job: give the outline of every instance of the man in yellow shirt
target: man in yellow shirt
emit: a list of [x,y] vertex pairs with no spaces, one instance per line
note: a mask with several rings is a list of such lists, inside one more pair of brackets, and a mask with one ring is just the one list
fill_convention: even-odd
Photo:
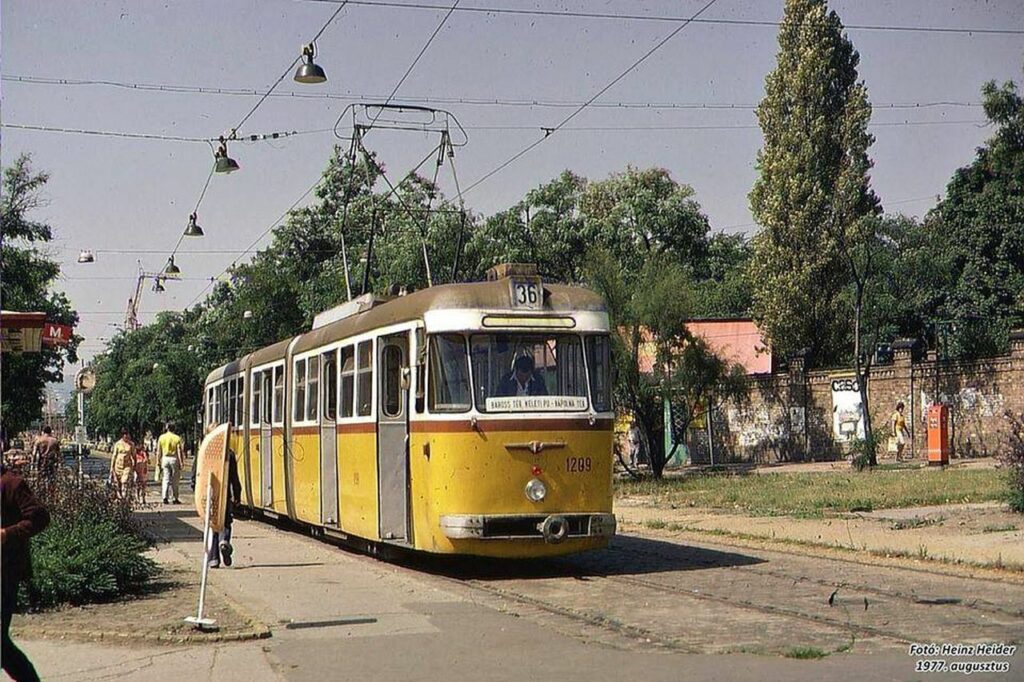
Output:
[[183,439],[174,432],[174,424],[168,421],[165,425],[164,433],[158,438],[158,451],[160,455],[160,464],[162,471],[162,499],[164,504],[170,503],[169,493],[173,493],[173,503],[179,504],[179,482],[182,469],[184,465],[183,448]]

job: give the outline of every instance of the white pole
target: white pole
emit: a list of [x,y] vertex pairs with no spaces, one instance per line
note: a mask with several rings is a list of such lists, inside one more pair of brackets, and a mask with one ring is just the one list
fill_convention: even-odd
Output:
[[85,427],[84,392],[79,389],[77,398],[78,420],[77,438],[78,444],[77,471],[80,486],[83,480],[83,470],[84,442],[86,438]]
[[205,504],[205,512],[203,542],[203,547],[201,555],[201,581],[197,617],[187,617],[185,621],[191,623],[198,629],[216,629],[215,620],[203,617],[205,602],[205,593],[209,569],[208,560],[208,551],[211,538],[211,520],[212,508],[213,476],[211,471],[208,478],[207,493]]

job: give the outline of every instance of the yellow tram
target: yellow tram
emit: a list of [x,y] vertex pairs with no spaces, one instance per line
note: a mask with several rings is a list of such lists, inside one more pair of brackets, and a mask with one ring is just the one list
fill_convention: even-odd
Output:
[[243,490],[241,503],[252,512],[291,519],[342,539],[359,539],[427,552],[506,557],[548,556],[604,547],[616,530],[612,506],[613,423],[608,315],[601,297],[585,289],[542,282],[533,266],[506,265],[493,267],[486,282],[443,285],[388,299],[366,295],[318,315],[311,331],[254,352],[209,373],[205,386],[204,419],[207,428],[229,421]]

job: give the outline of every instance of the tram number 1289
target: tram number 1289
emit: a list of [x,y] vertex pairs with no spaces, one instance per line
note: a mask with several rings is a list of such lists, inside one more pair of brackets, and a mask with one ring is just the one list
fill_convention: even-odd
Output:
[[571,473],[576,472],[590,472],[592,469],[592,458],[588,457],[566,457],[566,471]]

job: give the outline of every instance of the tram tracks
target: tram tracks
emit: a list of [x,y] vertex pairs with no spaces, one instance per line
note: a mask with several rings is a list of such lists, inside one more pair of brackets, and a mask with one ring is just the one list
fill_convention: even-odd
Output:
[[[922,630],[939,637],[1017,641],[1024,633],[1019,624],[1023,610],[982,598],[959,599],[921,596],[971,588],[968,579],[946,576],[954,586],[947,591],[938,575],[923,587],[922,594],[899,587],[893,588],[870,584],[870,580],[853,580],[828,577],[841,559],[806,557],[795,559],[795,566],[786,566],[786,559],[768,559],[686,546],[674,551],[642,546],[641,541],[595,553],[546,561],[525,571],[485,577],[447,577],[466,587],[518,606],[518,611],[540,611],[625,638],[663,648],[689,652],[707,650],[696,635],[701,627],[695,622],[687,622],[685,614],[701,610],[686,606],[688,600],[710,604],[702,610],[723,622],[747,623],[748,628],[741,649],[750,647],[749,622],[764,622],[766,630],[753,636],[764,648],[783,652],[786,648],[767,631],[792,633],[792,638],[827,642],[822,650],[842,651],[865,639],[890,646],[922,640]],[[653,627],[659,612],[675,612],[665,627]],[[894,577],[898,584],[913,578],[897,573]],[[651,614],[644,613],[637,605],[651,605]],[[874,567],[878,570],[902,572],[899,568]],[[701,557],[701,552],[722,555],[716,558]],[[578,588],[568,581],[583,581]],[[718,611],[714,604],[730,610]]]

